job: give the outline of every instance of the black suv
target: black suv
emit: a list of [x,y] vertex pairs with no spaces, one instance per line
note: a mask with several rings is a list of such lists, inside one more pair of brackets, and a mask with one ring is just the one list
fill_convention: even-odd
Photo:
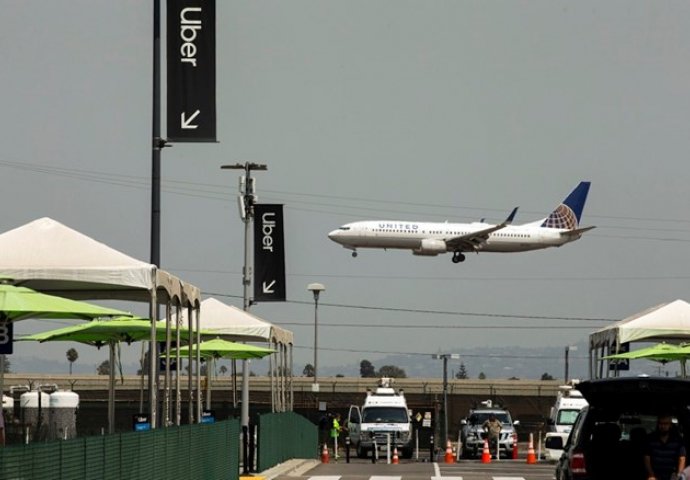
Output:
[[576,385],[590,405],[581,411],[565,444],[561,437],[552,437],[547,440],[546,448],[563,448],[564,452],[557,464],[556,480],[646,479],[643,457],[647,435],[655,430],[658,414],[672,414],[674,421],[674,426],[686,441],[690,441],[690,381],[681,379],[644,377],[625,377],[585,381]]

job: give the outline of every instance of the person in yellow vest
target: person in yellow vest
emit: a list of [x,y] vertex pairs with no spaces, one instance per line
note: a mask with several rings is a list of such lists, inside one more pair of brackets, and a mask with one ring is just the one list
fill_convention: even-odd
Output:
[[341,421],[341,417],[340,413],[336,413],[332,421],[332,427],[330,433],[334,446],[334,459],[339,459],[338,452],[338,440],[340,433],[342,430]]

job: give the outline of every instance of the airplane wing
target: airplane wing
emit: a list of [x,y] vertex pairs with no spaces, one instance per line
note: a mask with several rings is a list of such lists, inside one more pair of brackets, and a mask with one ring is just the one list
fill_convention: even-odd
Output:
[[482,245],[486,242],[490,234],[494,232],[502,229],[512,222],[517,211],[517,206],[506,219],[505,221],[500,224],[464,235],[449,238],[444,240],[449,250],[474,251],[480,249]]

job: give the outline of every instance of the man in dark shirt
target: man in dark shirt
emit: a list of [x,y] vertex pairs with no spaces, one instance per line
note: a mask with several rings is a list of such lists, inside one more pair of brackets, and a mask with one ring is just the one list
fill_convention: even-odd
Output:
[[670,480],[685,469],[686,450],[681,437],[673,427],[672,416],[664,413],[657,418],[657,430],[649,436],[644,459],[648,480]]

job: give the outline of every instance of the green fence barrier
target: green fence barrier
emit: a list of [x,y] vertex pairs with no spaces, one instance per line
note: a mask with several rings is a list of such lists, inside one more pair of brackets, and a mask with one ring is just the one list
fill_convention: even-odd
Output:
[[0,480],[20,479],[25,480],[85,480],[89,479],[120,480],[167,480],[173,478],[208,480],[239,480],[239,445],[240,437],[238,420],[229,420],[212,424],[190,425],[137,432],[24,445],[13,445],[0,449]]
[[258,452],[257,467],[258,471],[263,471],[289,459],[296,458],[312,459],[318,456],[318,447],[317,426],[302,416],[293,412],[283,412],[260,415],[258,425]]

